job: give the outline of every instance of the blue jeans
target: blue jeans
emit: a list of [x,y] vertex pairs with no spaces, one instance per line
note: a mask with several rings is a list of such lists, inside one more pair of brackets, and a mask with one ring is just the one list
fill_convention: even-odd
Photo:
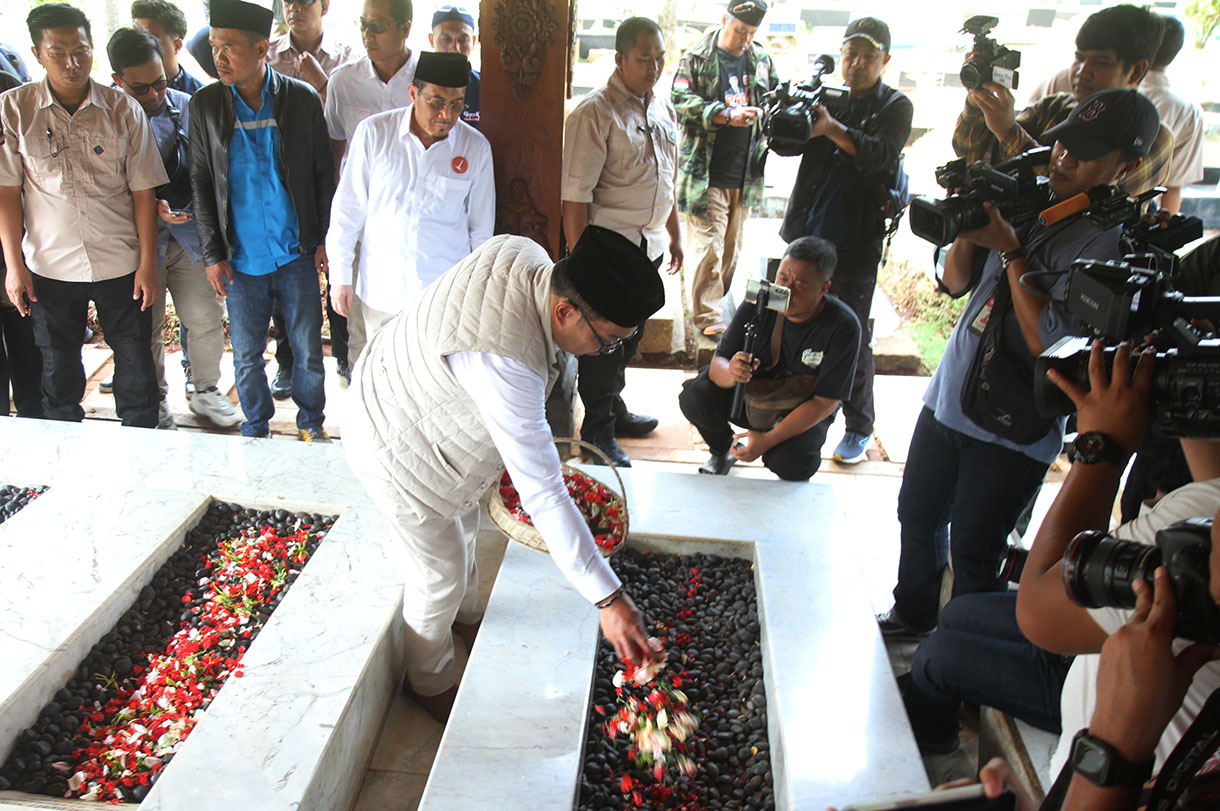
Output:
[[246,421],[239,427],[243,436],[264,437],[269,435],[269,422],[275,411],[263,360],[271,318],[273,300],[278,299],[284,315],[291,343],[296,350],[293,368],[293,399],[298,407],[297,424],[299,429],[319,428],[323,425],[325,400],[321,336],[322,319],[318,279],[312,255],[303,255],[269,274],[256,276],[236,272],[229,288],[228,307],[237,392]]
[[1008,586],[996,571],[1009,534],[1049,467],[1023,454],[998,445],[968,437],[940,423],[926,406],[919,417],[913,434],[898,501],[898,517],[902,528],[898,581],[893,593],[898,616],[914,629],[931,629],[936,623],[941,574],[949,555],[952,559],[954,576],[953,595],[1003,590]]
[[942,626],[919,645],[913,657],[910,675],[903,686],[903,700],[918,742],[942,743],[956,738],[958,730],[958,711],[962,700],[997,708],[1039,728],[1058,733],[1060,728],[1060,694],[1072,658],[1050,653],[1031,644],[1020,631],[1015,614],[1016,592],[968,594],[952,599],[943,609]]

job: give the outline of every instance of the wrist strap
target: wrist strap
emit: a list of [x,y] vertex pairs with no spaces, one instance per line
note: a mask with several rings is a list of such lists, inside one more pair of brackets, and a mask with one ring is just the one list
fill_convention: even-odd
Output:
[[602,601],[595,604],[599,610],[607,608],[625,594],[625,586],[622,585]]
[[1150,811],[1164,811],[1175,807],[1178,799],[1187,789],[1191,780],[1220,746],[1220,689],[1212,693],[1194,721],[1179,741],[1163,765],[1146,807]]
[[1020,246],[1010,251],[1002,251],[998,253],[1002,267],[1006,270],[1012,262],[1026,258],[1026,252],[1024,246]]

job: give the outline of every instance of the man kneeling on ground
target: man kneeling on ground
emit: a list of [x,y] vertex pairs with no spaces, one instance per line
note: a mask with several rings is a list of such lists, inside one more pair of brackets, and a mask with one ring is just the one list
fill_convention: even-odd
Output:
[[[807,481],[819,468],[822,448],[833,415],[852,389],[861,325],[850,309],[836,298],[827,295],[836,262],[834,246],[819,237],[802,237],[789,244],[776,276],[776,283],[791,290],[790,304],[783,314],[764,313],[753,358],[744,352],[746,326],[755,316],[755,305],[746,302],[737,311],[718,347],[710,365],[701,369],[697,377],[685,383],[678,401],[684,415],[699,431],[712,453],[699,472],[724,476],[737,460],[749,462],[761,457],[764,465],[783,480]],[[747,389],[747,413],[736,417],[730,414],[736,384],[750,384],[753,379],[757,385]],[[807,398],[784,414],[777,400],[803,396]],[[747,430],[734,435],[730,419]]]

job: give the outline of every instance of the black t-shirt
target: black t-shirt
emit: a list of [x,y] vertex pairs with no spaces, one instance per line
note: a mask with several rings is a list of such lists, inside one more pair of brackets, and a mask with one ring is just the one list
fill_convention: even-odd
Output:
[[[751,127],[726,126],[717,130],[709,163],[709,186],[729,189],[742,188],[750,144]],[[730,108],[750,106],[746,59],[748,51],[736,58],[716,47],[716,52],[719,62],[720,74],[719,98]]]
[[[784,319],[781,341],[779,364],[772,370],[770,342],[775,317],[783,317],[772,311],[767,311],[756,342],[755,355],[762,363],[755,377],[782,377],[790,375],[817,375],[813,395],[843,401],[851,394],[860,339],[860,326],[855,314],[837,298],[827,295],[822,310],[810,321],[799,324]],[[740,306],[718,345],[716,355],[729,358],[744,348],[746,326],[754,316],[755,306],[747,302]]]

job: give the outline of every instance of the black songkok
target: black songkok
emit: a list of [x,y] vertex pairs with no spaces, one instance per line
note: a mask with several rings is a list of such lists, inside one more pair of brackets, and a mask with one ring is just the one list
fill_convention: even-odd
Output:
[[564,260],[569,277],[578,294],[597,314],[621,327],[637,326],[662,307],[665,299],[663,286],[657,267],[659,262],[651,261],[640,247],[617,232],[595,225],[588,225],[570,255]]
[[237,29],[256,33],[265,38],[270,38],[273,21],[273,14],[270,8],[254,3],[241,0],[213,0],[210,4],[209,23],[212,28]]
[[415,72],[415,80],[443,87],[452,88],[466,87],[469,81],[470,65],[466,57],[458,53],[421,52]]

